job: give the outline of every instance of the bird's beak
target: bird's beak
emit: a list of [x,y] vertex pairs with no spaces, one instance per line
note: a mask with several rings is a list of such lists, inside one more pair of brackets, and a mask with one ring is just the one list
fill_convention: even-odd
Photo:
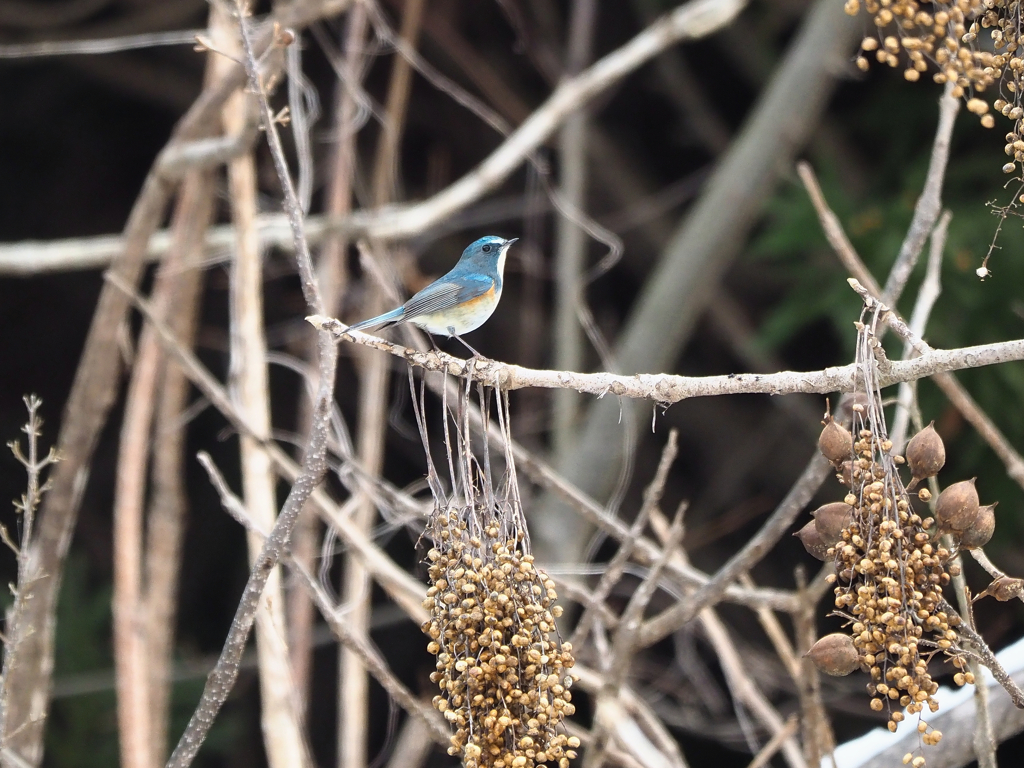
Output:
[[511,238],[513,239],[506,240],[503,245],[503,249],[507,249],[513,244],[518,241],[519,238]]

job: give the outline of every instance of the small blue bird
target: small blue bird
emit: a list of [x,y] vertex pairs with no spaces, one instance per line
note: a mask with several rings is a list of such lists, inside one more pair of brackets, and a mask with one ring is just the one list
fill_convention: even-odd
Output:
[[479,354],[462,340],[461,336],[480,327],[493,313],[499,301],[503,285],[503,273],[507,251],[517,238],[507,240],[494,236],[485,236],[470,244],[452,270],[414,295],[400,307],[376,317],[350,325],[352,330],[381,329],[405,322],[411,323],[432,334],[458,338],[475,355]]

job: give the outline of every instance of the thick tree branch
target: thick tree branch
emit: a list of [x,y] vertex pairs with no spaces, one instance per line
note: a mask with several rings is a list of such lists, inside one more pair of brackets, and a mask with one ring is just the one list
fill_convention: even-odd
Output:
[[[329,331],[340,339],[368,346],[391,354],[427,371],[445,372],[508,390],[536,387],[558,389],[574,389],[579,392],[598,396],[613,395],[668,404],[690,398],[736,394],[771,394],[851,392],[855,385],[856,368],[854,364],[806,372],[787,371],[768,374],[733,374],[703,377],[692,377],[669,374],[638,374],[629,376],[606,373],[578,373],[566,371],[536,370],[483,358],[465,360],[439,351],[424,352],[389,342],[377,337],[351,330],[337,320],[314,315],[306,318],[315,327]],[[890,362],[880,376],[882,387],[915,380],[944,372],[1024,360],[1024,339],[948,350],[932,349],[911,360]]]

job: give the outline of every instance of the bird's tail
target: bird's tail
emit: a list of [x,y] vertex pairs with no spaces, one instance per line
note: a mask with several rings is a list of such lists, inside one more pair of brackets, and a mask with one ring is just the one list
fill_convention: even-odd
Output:
[[396,324],[402,321],[404,317],[404,307],[399,307],[391,311],[373,318],[361,321],[350,326],[352,330],[369,330],[386,328]]

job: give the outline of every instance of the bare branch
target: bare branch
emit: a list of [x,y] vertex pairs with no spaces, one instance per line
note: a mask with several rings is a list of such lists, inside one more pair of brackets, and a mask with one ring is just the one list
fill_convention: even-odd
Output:
[[[1013,447],[992,421],[974,401],[959,382],[949,372],[954,368],[947,368],[930,374],[952,403],[977,430],[1007,467],[1007,474],[1024,488],[1024,459]],[[850,285],[862,298],[869,307],[879,305],[882,309],[886,323],[921,355],[914,360],[920,360],[936,351],[909,328],[899,316],[876,298],[872,292],[851,278]],[[888,382],[888,373],[880,371],[880,380]],[[889,366],[901,366],[912,360],[896,363],[888,363]]]
[[[363,633],[355,633],[349,628],[345,612],[337,608],[318,581],[304,568],[291,561],[300,576],[305,588],[339,640],[358,654],[361,660],[383,686],[403,707],[427,726],[428,732],[436,744],[448,745],[450,735],[446,726],[433,708],[415,697],[392,673],[386,661]],[[219,470],[207,453],[201,452],[196,456],[206,471],[219,496],[223,508],[249,532],[263,539],[267,537],[259,522],[238,497],[231,491]]]
[[[941,292],[941,267],[948,229],[952,214],[947,210],[939,220],[931,234],[931,242],[925,277],[918,292],[909,324],[910,329],[919,336],[923,336],[932,310]],[[896,453],[903,450],[910,417],[910,408],[914,400],[916,391],[914,383],[905,383],[900,385],[897,401],[898,403],[890,435]],[[903,354],[904,359],[910,358],[912,347],[906,342]]]
[[[340,507],[330,500],[322,489],[317,489],[309,499],[328,524],[335,528],[340,538],[361,556],[374,577],[415,622],[420,623],[428,616],[422,608],[423,587],[353,525],[351,519],[351,504]],[[158,333],[166,350],[182,368],[188,378],[234,428],[247,435],[256,436],[256,432],[234,405],[222,386],[199,361],[194,354],[179,342],[167,326],[156,317],[150,304],[133,291],[129,291],[133,304]],[[262,446],[270,455],[280,475],[292,484],[302,475],[302,468],[272,441]],[[749,599],[766,599],[777,605],[781,596],[768,590],[762,594],[754,593]],[[127,286],[120,284],[118,289],[128,291]],[[111,281],[117,286],[116,278],[110,277]],[[396,492],[394,498],[401,498],[401,494]]]
[[[668,374],[639,374],[628,376],[605,373],[577,373],[564,371],[536,370],[482,358],[467,360],[438,351],[422,352],[350,329],[336,320],[315,315],[306,318],[314,327],[329,331],[338,338],[381,350],[428,371],[444,372],[507,390],[514,390],[528,387],[567,388],[601,397],[610,394],[667,404],[694,397],[758,393],[769,394],[850,392],[855,388],[856,368],[854,364],[809,372],[783,372],[771,374],[732,374],[721,376],[691,377]],[[943,372],[1003,363],[1024,359],[1024,339],[949,350],[930,349],[913,360],[891,362],[888,368],[880,373],[881,387],[918,379]]]
[[761,768],[769,763],[785,742],[794,735],[799,725],[799,719],[793,714],[786,722],[783,728],[775,733],[749,764],[747,768]]
[[337,353],[334,343],[322,334],[319,345],[320,365],[320,379],[314,420],[303,463],[303,471],[295,481],[275,524],[254,565],[238,607],[217,666],[210,675],[199,705],[167,764],[169,768],[187,768],[192,762],[237,677],[239,663],[254,621],[263,589],[275,565],[279,562],[302,507],[320,482],[328,467],[326,455]]
[[49,57],[71,55],[94,55],[165,46],[194,44],[197,36],[205,33],[206,29],[188,29],[168,32],[159,32],[128,35],[103,39],[59,40],[17,44],[11,43],[0,45],[0,59],[19,59]]
[[645,646],[651,645],[692,620],[705,608],[718,602],[728,585],[764,557],[790,527],[798,514],[808,503],[827,475],[829,466],[825,459],[816,453],[789,492],[759,531],[698,591],[646,623],[641,632],[641,643]]
[[580,647],[587,637],[597,614],[597,607],[604,606],[604,602],[622,575],[624,568],[632,553],[636,542],[641,536],[649,516],[660,501],[669,470],[678,453],[678,431],[673,429],[665,446],[655,475],[644,494],[644,501],[629,529],[628,538],[621,542],[619,549],[605,568],[600,580],[584,606],[584,610],[570,639],[572,647]]
[[[35,630],[22,640],[21,661],[11,674],[10,710],[0,739],[31,764],[38,764],[42,757],[43,730],[47,715],[52,668],[56,598],[90,463],[100,434],[119,390],[117,383],[121,373],[120,334],[128,307],[128,295],[107,285],[101,293],[69,397],[66,402],[58,443],[67,458],[53,473],[53,486],[39,513],[38,541],[30,556],[42,577],[26,584],[27,621]],[[122,251],[111,270],[125,284],[132,288],[140,278],[144,253],[177,184],[163,171],[163,151],[152,165],[125,225]],[[229,75],[205,88],[188,112],[179,120],[164,151],[169,153],[184,143],[214,134],[219,109],[226,98],[245,82],[245,72],[236,66]],[[276,19],[298,27],[348,4],[339,0],[320,3],[289,4]],[[269,29],[257,45],[261,53],[279,46]],[[263,57],[264,66],[274,66],[275,55]]]
[[951,136],[956,116],[960,108],[960,100],[951,95],[953,83],[948,83],[939,102],[939,119],[924,187],[915,207],[914,215],[895,262],[890,270],[885,286],[880,295],[884,303],[895,305],[907,282],[927,239],[933,228],[941,210],[941,194],[949,153]]
[[599,60],[575,77],[565,80],[537,110],[496,150],[474,170],[429,200],[405,206],[388,206],[379,211],[354,213],[347,222],[352,231],[378,238],[396,238],[415,234],[440,221],[497,186],[545,141],[549,138],[564,120],[593,98],[651,59],[666,48],[683,40],[704,37],[730,23],[746,4],[746,0],[691,0],[668,14],[636,36],[628,43]]

